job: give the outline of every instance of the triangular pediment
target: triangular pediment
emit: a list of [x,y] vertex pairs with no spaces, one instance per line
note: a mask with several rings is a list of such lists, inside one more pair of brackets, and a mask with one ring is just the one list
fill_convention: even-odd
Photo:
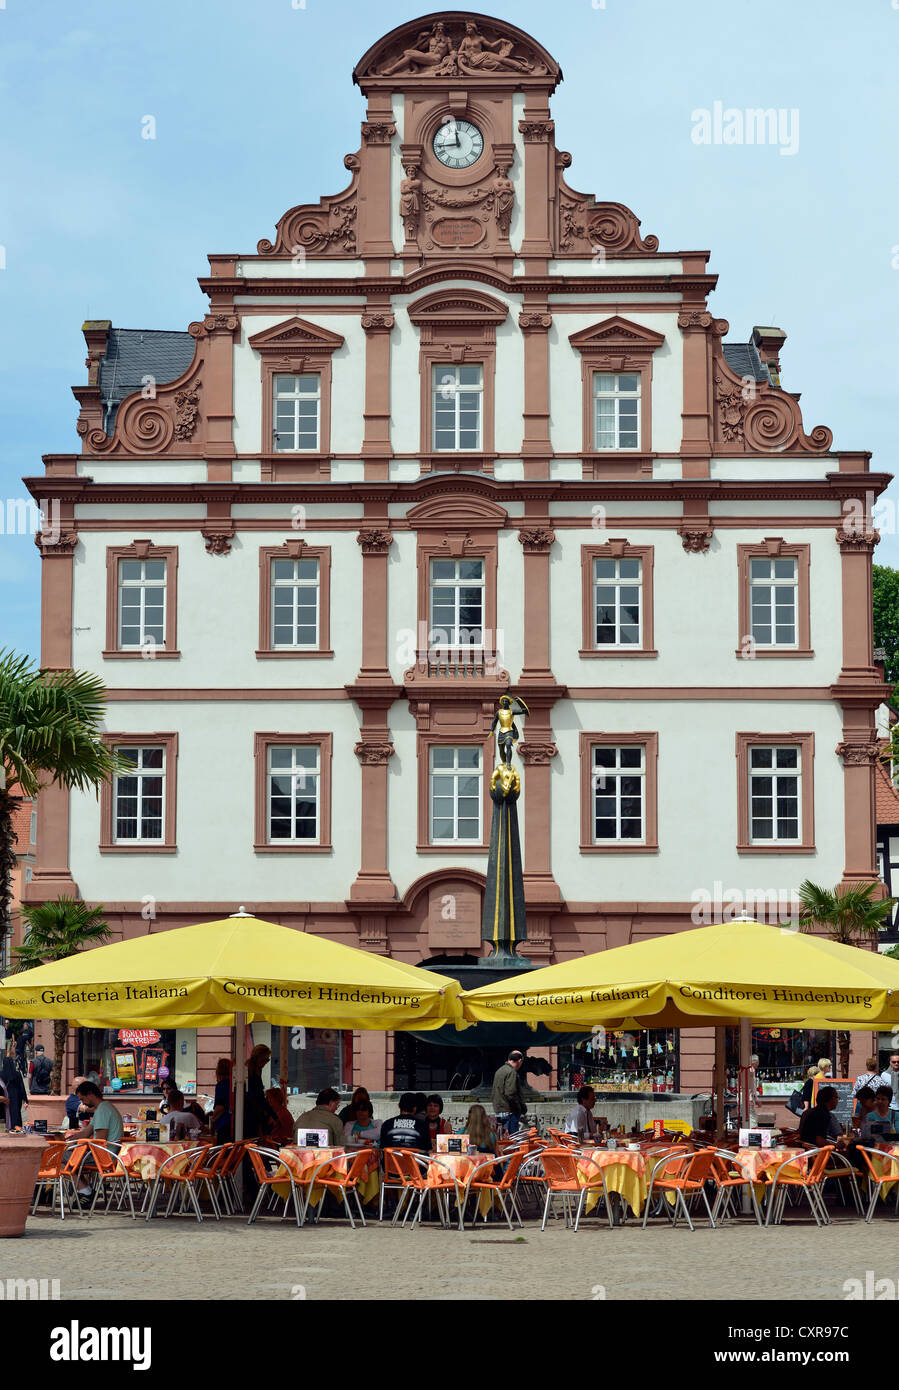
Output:
[[616,347],[632,349],[639,348],[650,352],[654,351],[664,343],[666,336],[627,320],[619,315],[615,315],[587,328],[570,335],[569,341],[576,350],[599,348],[603,349]]
[[250,337],[249,345],[257,351],[311,350],[332,352],[341,347],[345,341],[343,337],[313,323],[295,317],[272,326]]

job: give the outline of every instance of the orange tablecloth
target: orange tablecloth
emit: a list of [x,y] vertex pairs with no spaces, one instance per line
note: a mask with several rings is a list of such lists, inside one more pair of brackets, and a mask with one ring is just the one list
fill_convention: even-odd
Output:
[[579,1152],[579,1159],[588,1161],[579,1162],[579,1178],[586,1185],[595,1187],[597,1191],[589,1193],[585,1205],[585,1211],[590,1213],[601,1197],[601,1179],[593,1164],[602,1169],[607,1190],[618,1193],[627,1203],[636,1217],[640,1215],[647,1196],[650,1178],[657,1164],[665,1154],[665,1150],[619,1148],[611,1150],[603,1149],[586,1149]]
[[[735,1157],[747,1174],[755,1180],[764,1181],[772,1181],[777,1170],[790,1158],[797,1159],[797,1165],[791,1165],[798,1168],[798,1160],[805,1158],[806,1151],[800,1148],[791,1147],[774,1149],[742,1148],[735,1150]],[[784,1174],[795,1175],[788,1169],[784,1169]]]
[[[432,1156],[428,1171],[428,1181],[436,1184],[447,1178],[449,1169],[462,1190],[475,1169],[492,1161],[491,1154],[473,1154],[439,1153]],[[486,1216],[494,1202],[494,1195],[488,1190],[481,1190],[478,1194],[478,1212],[482,1217]],[[480,1178],[492,1179],[492,1173],[489,1167],[481,1167]]]
[[[327,1160],[335,1161],[322,1171],[322,1175],[329,1176],[336,1170],[345,1172],[352,1163],[355,1151],[337,1147],[327,1148],[313,1148],[294,1146],[285,1146],[280,1149],[279,1156],[285,1165],[300,1182],[307,1182],[312,1172]],[[360,1200],[368,1204],[380,1191],[377,1150],[371,1156],[366,1175],[359,1185]],[[323,1189],[316,1186],[309,1195],[310,1204],[315,1206],[321,1198]],[[275,1189],[279,1196],[286,1197],[288,1190],[286,1182],[283,1186],[276,1184]]]
[[[185,1153],[196,1146],[184,1141],[175,1141],[168,1143],[126,1142],[121,1145],[119,1156],[123,1164],[131,1175],[145,1181],[153,1181],[165,1160],[178,1153]],[[166,1175],[181,1173],[188,1162],[186,1157],[183,1162],[170,1164],[166,1169]]]

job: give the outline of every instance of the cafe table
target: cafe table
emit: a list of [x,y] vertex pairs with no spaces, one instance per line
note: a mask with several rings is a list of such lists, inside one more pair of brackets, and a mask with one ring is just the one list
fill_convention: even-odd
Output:
[[[354,1150],[341,1147],[318,1148],[292,1145],[280,1147],[279,1157],[298,1183],[306,1186],[312,1173],[324,1164],[329,1164],[322,1169],[322,1176],[328,1176],[337,1171],[346,1172],[355,1157]],[[360,1181],[358,1189],[361,1202],[365,1204],[376,1198],[380,1190],[377,1149],[371,1155],[365,1177]],[[317,1186],[308,1195],[307,1205],[317,1206],[325,1189]],[[283,1200],[289,1192],[288,1184],[274,1183],[274,1190]]]
[[[579,1181],[595,1190],[588,1193],[585,1205],[585,1215],[593,1210],[602,1195],[602,1183],[593,1166],[601,1168],[607,1192],[617,1193],[630,1208],[635,1216],[639,1217],[646,1199],[652,1174],[663,1159],[678,1151],[675,1146],[649,1147],[643,1145],[638,1148],[618,1147],[614,1149],[585,1147],[577,1151],[579,1156]],[[685,1147],[682,1151],[684,1157],[688,1157],[691,1151]],[[666,1194],[671,1202],[672,1195]]]
[[[465,1184],[476,1168],[481,1167],[481,1178],[492,1177],[491,1170],[484,1165],[494,1160],[494,1156],[488,1153],[463,1154],[459,1153],[439,1152],[431,1155],[428,1171],[428,1181],[437,1184],[446,1179],[448,1171],[452,1174],[464,1195]],[[493,1193],[488,1189],[478,1190],[478,1214],[484,1219],[496,1200]]]
[[[155,1142],[140,1141],[132,1142],[125,1141],[120,1145],[119,1158],[130,1176],[145,1182],[154,1182],[158,1172],[165,1160],[179,1154],[188,1154],[198,1146],[187,1141]],[[170,1164],[166,1170],[166,1174],[179,1175],[191,1160],[185,1156],[183,1161]]]
[[[887,1164],[891,1164],[890,1171],[895,1172],[897,1181],[899,1181],[899,1143],[880,1148],[877,1156],[869,1152],[867,1156],[879,1176],[887,1171]],[[884,1201],[888,1200],[895,1187],[895,1182],[889,1180],[879,1185],[879,1196]],[[866,1147],[873,1147],[869,1143]]]

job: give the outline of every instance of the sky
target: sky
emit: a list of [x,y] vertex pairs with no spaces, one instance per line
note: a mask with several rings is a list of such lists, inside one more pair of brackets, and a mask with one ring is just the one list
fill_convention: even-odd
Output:
[[[182,330],[207,307],[195,280],[207,270],[206,253],[251,252],[287,208],[341,190],[349,183],[342,156],[359,148],[364,103],[350,73],[371,42],[429,7],[402,0],[158,0],[0,0],[0,567],[0,646],[39,656],[40,561],[30,534],[8,534],[9,502],[26,495],[21,478],[43,473],[42,453],[80,451],[71,385],[85,382],[83,320],[108,318],[118,327]],[[533,0],[485,5],[484,12],[511,20],[545,45],[561,65],[565,79],[552,101],[557,144],[574,156],[565,178],[575,188],[631,207],[663,250],[711,249],[710,270],[721,277],[710,307],[731,324],[729,339],[746,341],[754,324],[779,325],[789,336],[781,358],[783,387],[801,393],[805,428],[831,426],[835,448],[871,450],[877,471],[893,472],[899,326],[899,181],[897,175],[899,0],[796,0],[762,5],[756,0]],[[783,114],[777,143],[698,143],[704,118],[720,110],[774,108]],[[882,539],[874,560],[899,567],[899,484],[878,513]]]

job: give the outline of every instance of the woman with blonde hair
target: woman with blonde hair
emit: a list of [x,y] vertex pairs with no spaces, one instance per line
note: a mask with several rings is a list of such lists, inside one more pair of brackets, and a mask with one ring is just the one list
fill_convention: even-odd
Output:
[[465,1131],[469,1137],[469,1143],[480,1151],[496,1153],[496,1137],[490,1125],[486,1110],[483,1105],[473,1104],[469,1110],[465,1125]]

